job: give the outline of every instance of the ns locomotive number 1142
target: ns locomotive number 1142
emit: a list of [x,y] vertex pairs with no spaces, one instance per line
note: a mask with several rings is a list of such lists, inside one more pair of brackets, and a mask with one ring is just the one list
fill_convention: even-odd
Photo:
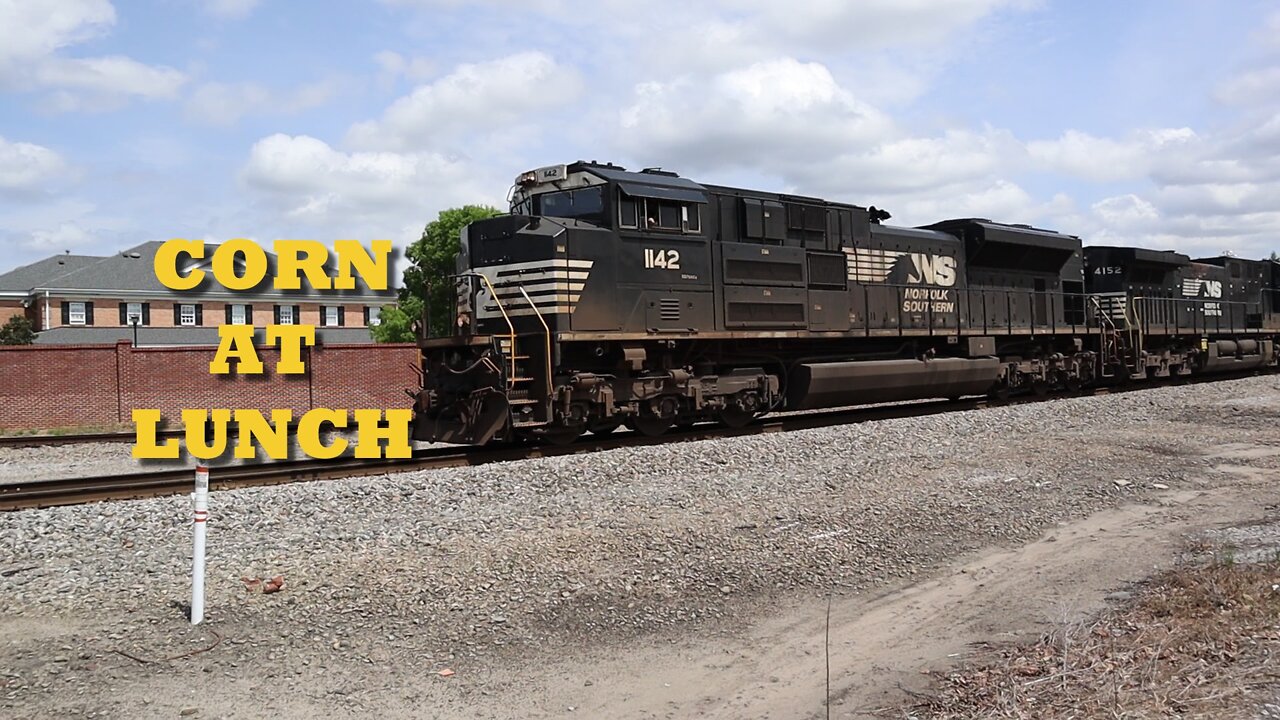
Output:
[[981,219],[956,219],[916,228],[886,226],[887,212],[817,199],[700,184],[657,169],[632,173],[611,164],[581,162],[527,172],[517,178],[509,214],[469,225],[462,233],[452,334],[422,341],[424,379],[415,404],[414,438],[476,445],[513,438],[566,442],[585,432],[608,433],[624,425],[648,435],[707,420],[737,427],[771,411],[986,394],[1068,391],[1095,384],[1274,366],[1280,329],[1280,264],[1226,257],[1195,260],[1174,252],[1121,247],[1084,247],[1077,236]]

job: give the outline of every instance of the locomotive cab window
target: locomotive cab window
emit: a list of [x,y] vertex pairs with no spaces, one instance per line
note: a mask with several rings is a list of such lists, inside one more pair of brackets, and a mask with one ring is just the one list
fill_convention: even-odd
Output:
[[548,193],[538,196],[539,214],[546,216],[581,220],[601,224],[604,217],[604,204],[603,189],[599,186],[586,188]]
[[646,211],[646,228],[651,230],[680,231],[682,227],[682,206],[674,201],[646,199],[645,203]]
[[619,196],[619,227],[644,229],[650,231],[695,234],[701,233],[700,212],[700,204],[653,198],[633,198],[624,194]]
[[683,222],[683,228],[685,232],[692,233],[696,233],[700,232],[700,206],[696,204],[682,206]]
[[642,202],[624,195],[620,195],[618,204],[619,210],[619,226],[625,228],[638,228],[639,206],[640,202]]

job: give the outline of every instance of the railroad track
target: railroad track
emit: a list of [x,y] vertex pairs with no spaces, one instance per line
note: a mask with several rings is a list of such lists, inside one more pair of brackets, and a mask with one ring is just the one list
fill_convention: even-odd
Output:
[[[5,435],[0,437],[0,448],[19,447],[36,447],[99,442],[115,443],[120,442],[133,442],[135,438],[134,431],[123,431],[119,432],[104,432],[61,434]],[[161,437],[170,437],[180,435],[181,430],[172,430],[159,433]]]
[[[708,424],[671,432],[658,438],[621,431],[609,436],[588,436],[566,446],[542,445],[510,445],[433,448],[417,451],[412,458],[363,460],[347,457],[330,460],[310,459],[213,467],[210,476],[211,489],[219,490],[472,465],[594,452],[620,448],[779,432],[900,417],[911,417],[987,407],[988,401],[980,398],[971,400],[944,401],[792,415],[763,419],[738,430]],[[193,489],[194,469],[187,467],[156,471],[102,476],[40,480],[0,485],[0,512],[111,500],[132,499],[188,493]]]
[[[899,418],[919,417],[1017,404],[1102,395],[1169,386],[1141,383],[1097,388],[1070,395],[1025,396],[1001,401],[979,398],[920,402],[771,416],[737,429],[705,424],[651,438],[627,431],[604,436],[586,436],[568,445],[504,445],[477,447],[458,446],[418,450],[412,458],[367,460],[346,457],[330,460],[311,459],[258,463],[212,468],[210,480],[211,489],[220,490],[482,464],[586,453],[623,448],[792,431]],[[194,469],[183,468],[106,476],[42,480],[0,485],[0,512],[111,500],[143,498],[188,493],[193,489]],[[1258,372],[1185,379],[1184,383],[1223,381],[1259,374]]]

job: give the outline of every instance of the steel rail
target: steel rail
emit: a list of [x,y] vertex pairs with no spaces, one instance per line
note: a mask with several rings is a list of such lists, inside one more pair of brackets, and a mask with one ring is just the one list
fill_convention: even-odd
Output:
[[[58,434],[0,435],[0,448],[38,447],[101,442],[107,443],[124,442],[133,442],[136,438],[134,431],[121,431],[117,432],[101,432]],[[169,437],[181,435],[182,431],[171,430],[158,433],[159,437]]]
[[[738,429],[704,423],[651,438],[631,431],[601,436],[587,435],[568,445],[497,444],[478,447],[456,446],[419,450],[409,459],[359,459],[349,456],[328,460],[309,459],[241,464],[212,468],[210,488],[220,490],[356,477],[588,453],[630,447],[647,446],[794,431],[903,418],[911,418],[1021,404],[1113,394],[1172,386],[1168,384],[1137,381],[1128,384],[1103,386],[1072,393],[1020,396],[1002,401],[982,397],[889,404],[769,416]],[[37,480],[0,485],[0,512],[111,500],[132,499],[189,493],[193,485],[194,468],[187,467],[105,476]],[[1179,379],[1185,384],[1223,381],[1276,372],[1268,369]]]

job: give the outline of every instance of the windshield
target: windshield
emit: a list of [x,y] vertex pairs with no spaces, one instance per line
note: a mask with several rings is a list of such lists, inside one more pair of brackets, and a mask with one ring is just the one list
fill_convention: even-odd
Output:
[[603,186],[548,193],[537,196],[540,215],[563,218],[575,218],[601,224],[604,217],[604,201]]

